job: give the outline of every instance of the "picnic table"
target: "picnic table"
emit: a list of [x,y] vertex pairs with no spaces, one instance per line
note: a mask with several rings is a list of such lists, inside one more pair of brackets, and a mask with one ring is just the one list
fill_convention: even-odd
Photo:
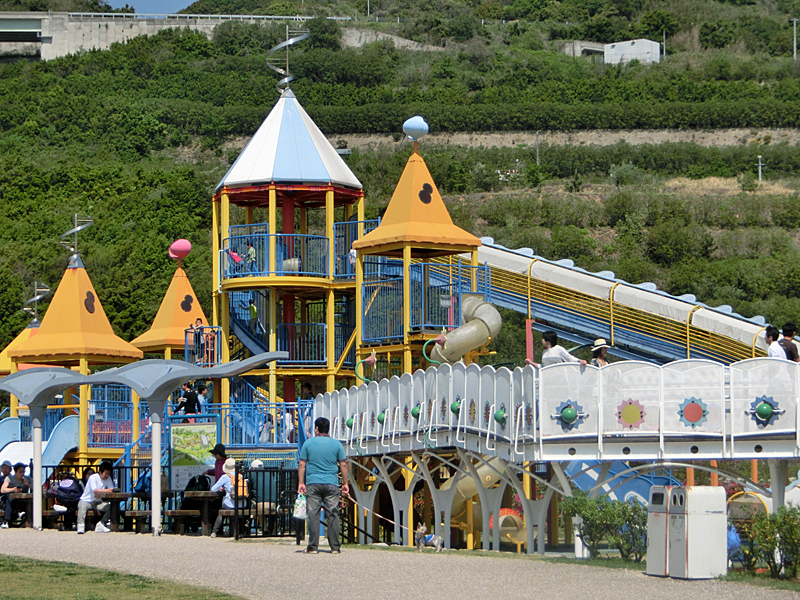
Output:
[[12,492],[8,494],[8,498],[15,500],[25,500],[26,504],[25,519],[27,527],[32,527],[33,523],[32,519],[33,515],[33,494],[29,492]]
[[120,502],[137,497],[144,497],[146,494],[138,494],[129,492],[107,491],[95,491],[94,493],[96,498],[111,502],[109,527],[112,532],[118,532],[120,519]]
[[[202,533],[205,537],[211,534],[212,523],[210,522],[209,505],[213,500],[221,498],[223,494],[221,490],[217,492],[207,491],[187,491],[183,493],[184,498],[189,498],[199,500],[201,505],[199,513],[202,526]],[[166,516],[182,517],[189,516],[199,516],[192,514],[177,514],[180,513],[187,513],[195,511],[165,511]]]

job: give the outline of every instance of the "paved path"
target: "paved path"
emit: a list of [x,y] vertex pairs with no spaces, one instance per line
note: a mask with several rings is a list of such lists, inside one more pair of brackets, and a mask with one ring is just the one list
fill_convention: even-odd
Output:
[[[390,551],[378,549],[344,549],[342,555],[331,555],[326,551],[316,555],[302,555],[296,545],[255,540],[236,543],[231,539],[165,535],[159,538],[129,533],[82,535],[51,530],[11,529],[0,531],[1,553],[45,560],[63,561],[212,588],[254,600],[269,600],[321,598],[356,600],[373,600],[377,598],[429,598],[439,600],[529,600],[533,598],[580,600],[618,600],[628,598],[644,598],[650,600],[710,600],[799,599],[800,594],[715,581],[682,581],[649,577],[637,571],[554,563],[527,557],[472,555],[460,552],[425,553]],[[205,568],[185,568],[194,564]]]

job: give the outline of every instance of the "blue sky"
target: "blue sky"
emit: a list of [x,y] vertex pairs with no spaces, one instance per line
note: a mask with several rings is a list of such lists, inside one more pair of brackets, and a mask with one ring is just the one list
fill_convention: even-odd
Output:
[[160,14],[177,12],[193,3],[193,0],[126,0],[110,0],[109,3],[113,8],[119,8],[127,4],[135,8],[136,13],[156,13]]

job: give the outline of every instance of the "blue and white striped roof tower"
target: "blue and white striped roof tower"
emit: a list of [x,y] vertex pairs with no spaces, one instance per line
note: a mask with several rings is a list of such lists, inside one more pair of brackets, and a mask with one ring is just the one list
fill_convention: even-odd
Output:
[[218,185],[216,190],[257,186],[267,184],[330,185],[360,190],[362,185],[325,137],[300,104],[291,90],[286,88],[275,106]]

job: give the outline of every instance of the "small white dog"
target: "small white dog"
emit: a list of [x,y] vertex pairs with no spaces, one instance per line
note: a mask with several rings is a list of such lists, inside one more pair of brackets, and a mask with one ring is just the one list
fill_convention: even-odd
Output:
[[437,552],[441,552],[444,546],[442,537],[434,534],[427,534],[427,528],[424,523],[420,523],[415,532],[415,541],[418,551],[422,552],[425,546],[430,546],[435,548]]

